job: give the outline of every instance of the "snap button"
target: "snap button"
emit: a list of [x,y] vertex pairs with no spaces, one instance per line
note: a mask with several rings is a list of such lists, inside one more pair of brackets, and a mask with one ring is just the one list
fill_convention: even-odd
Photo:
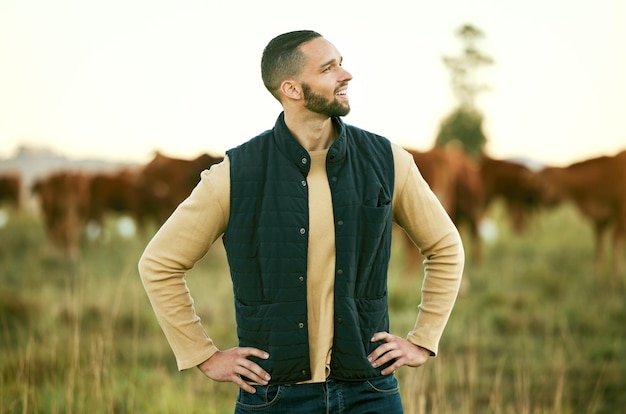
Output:
[[304,180],[301,181],[302,186],[306,186],[307,184],[308,183]]
[[337,272],[338,275],[343,275],[343,271],[342,269],[338,269]]
[[306,160],[308,159],[304,157],[301,159],[301,163],[304,165],[306,165],[308,161]]
[[342,226],[344,224],[343,220],[340,220],[336,223],[340,226]]
[[304,323],[300,322],[298,325],[299,328],[303,328],[304,327]]
[[304,228],[300,228],[300,234],[304,235],[306,233],[306,229]]

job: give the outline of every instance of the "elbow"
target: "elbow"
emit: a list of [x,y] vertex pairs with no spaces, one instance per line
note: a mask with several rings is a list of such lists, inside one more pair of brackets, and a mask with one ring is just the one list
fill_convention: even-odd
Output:
[[460,279],[463,272],[465,265],[465,251],[463,243],[459,233],[457,231],[455,239],[450,249],[451,251],[452,261],[451,265],[457,266],[457,273]]
[[146,285],[154,279],[155,269],[155,261],[148,253],[147,249],[140,257],[137,266],[139,277],[143,284]]
[[148,273],[148,267],[147,260],[146,256],[144,252],[139,259],[137,266],[138,273],[141,281],[145,283],[146,276]]
[[425,256],[426,260],[425,263],[431,267],[445,268],[448,274],[461,277],[465,264],[465,251],[459,232],[455,230],[448,233],[429,248]]

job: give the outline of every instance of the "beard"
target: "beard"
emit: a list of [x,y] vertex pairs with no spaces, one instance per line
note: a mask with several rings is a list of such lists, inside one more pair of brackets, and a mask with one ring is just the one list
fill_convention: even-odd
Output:
[[331,101],[322,95],[314,92],[310,86],[304,83],[302,85],[304,100],[304,106],[311,111],[329,117],[338,117],[347,115],[350,111],[350,107],[348,103],[341,103],[335,98]]

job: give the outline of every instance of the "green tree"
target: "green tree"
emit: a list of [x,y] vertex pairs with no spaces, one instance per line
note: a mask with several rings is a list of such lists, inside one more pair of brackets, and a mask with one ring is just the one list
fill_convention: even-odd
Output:
[[493,59],[480,51],[477,46],[477,41],[484,37],[483,32],[474,26],[467,24],[460,27],[456,33],[463,45],[463,51],[460,56],[444,56],[443,61],[450,73],[452,91],[457,101],[457,105],[449,115],[445,117],[441,124],[440,129],[435,141],[435,146],[443,146],[454,143],[462,146],[468,154],[474,157],[478,157],[483,154],[484,149],[487,139],[483,131],[482,125],[484,117],[481,111],[477,108],[476,101],[479,94],[488,90],[488,86],[480,82],[477,75],[479,69],[483,66],[493,64]]
[[482,129],[483,115],[474,108],[463,105],[459,105],[442,121],[435,145],[438,146],[457,145],[462,147],[471,157],[478,159],[483,153],[483,149],[486,142],[486,137]]

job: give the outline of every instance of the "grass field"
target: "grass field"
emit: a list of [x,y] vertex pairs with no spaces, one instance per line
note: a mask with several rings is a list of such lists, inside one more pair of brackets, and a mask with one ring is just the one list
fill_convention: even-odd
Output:
[[[406,413],[626,413],[626,307],[624,278],[592,274],[592,230],[568,206],[539,216],[523,237],[511,235],[498,207],[491,212],[501,236],[485,246],[485,261],[479,266],[468,263],[464,287],[441,343],[440,355],[419,369],[403,368],[398,371]],[[112,223],[102,240],[83,244],[81,259],[71,263],[60,259],[46,245],[41,223],[26,215],[13,215],[0,232],[0,406],[4,413],[231,413],[236,392],[234,385],[209,381],[196,370],[178,372],[170,350],[152,312],[135,267],[149,235],[125,239],[117,236]],[[188,281],[206,328],[221,348],[235,346],[232,297],[229,277],[222,247],[217,244],[189,275]],[[395,247],[390,272],[390,308],[393,334],[404,335],[413,325],[421,280],[403,275],[403,253]]]

